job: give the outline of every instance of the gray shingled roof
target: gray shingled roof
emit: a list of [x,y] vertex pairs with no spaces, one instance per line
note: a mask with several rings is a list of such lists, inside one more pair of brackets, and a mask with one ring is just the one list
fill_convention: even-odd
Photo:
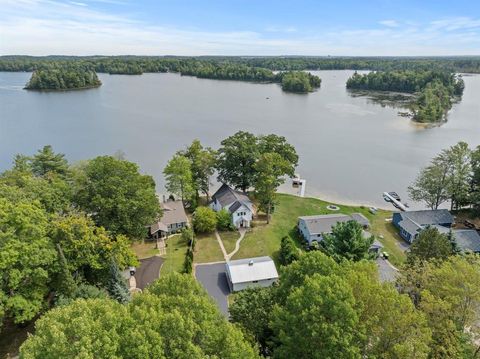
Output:
[[307,228],[311,234],[316,234],[329,233],[332,231],[332,227],[341,222],[346,222],[359,219],[362,222],[358,222],[362,225],[369,225],[368,221],[365,217],[360,214],[354,218],[353,215],[339,214],[326,214],[328,215],[323,215],[305,216],[299,217],[299,220],[303,220],[305,223]]
[[427,210],[413,211],[399,212],[403,220],[407,218],[413,222],[420,226],[441,224],[450,223],[450,224],[454,223],[454,219],[448,210],[444,209],[438,210]]
[[168,225],[178,223],[189,222],[183,205],[183,202],[179,200],[180,201],[169,201],[161,204],[163,211],[162,216],[158,222],[151,225],[150,229],[151,235],[160,230],[166,232],[168,229]]
[[248,207],[252,204],[247,194],[233,189],[226,184],[222,184],[222,185],[215,193],[212,197],[212,200],[217,200],[223,208],[237,201],[243,203]]
[[422,227],[414,222],[408,218],[404,218],[403,220],[399,222],[399,225],[410,234],[416,234],[418,230],[420,230]]
[[234,202],[229,208],[229,212],[232,213],[236,211],[236,210],[242,206],[242,203],[238,201]]
[[461,229],[457,230],[454,230],[454,237],[460,250],[464,251],[462,252],[468,251],[476,253],[480,251],[480,236],[476,230],[470,229]]

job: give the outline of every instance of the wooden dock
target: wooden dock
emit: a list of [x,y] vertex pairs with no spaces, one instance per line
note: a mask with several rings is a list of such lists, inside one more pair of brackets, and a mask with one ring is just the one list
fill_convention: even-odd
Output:
[[403,204],[399,201],[394,198],[387,192],[383,192],[383,196],[389,198],[392,204],[393,203],[395,207],[402,211],[408,211],[408,208]]

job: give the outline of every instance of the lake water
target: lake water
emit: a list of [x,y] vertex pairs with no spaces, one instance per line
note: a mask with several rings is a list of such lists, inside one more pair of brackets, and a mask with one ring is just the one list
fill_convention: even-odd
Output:
[[0,73],[0,171],[9,168],[15,153],[31,154],[46,144],[52,144],[55,150],[64,153],[71,162],[122,150],[128,159],[138,163],[142,171],[154,175],[158,191],[162,193],[164,184],[162,171],[168,159],[178,150],[197,138],[205,145],[217,147],[222,139],[240,130],[261,134],[274,133],[285,136],[295,146],[300,157],[298,172],[307,180],[306,194],[338,202],[384,205],[381,195],[382,191],[396,191],[407,200],[406,189],[421,168],[440,150],[463,140],[473,146],[480,145],[480,76],[465,76],[466,89],[462,101],[449,112],[449,122],[439,127],[427,129],[415,125],[408,119],[398,115],[399,109],[380,105],[368,98],[351,96],[344,84],[353,71],[317,71],[322,80],[322,87],[317,92],[306,95],[284,93],[277,84],[260,84],[202,79],[171,74],[145,74],[141,76],[128,76],[99,74],[103,84],[99,89],[58,93],[41,93],[21,90],[31,75],[27,73]]

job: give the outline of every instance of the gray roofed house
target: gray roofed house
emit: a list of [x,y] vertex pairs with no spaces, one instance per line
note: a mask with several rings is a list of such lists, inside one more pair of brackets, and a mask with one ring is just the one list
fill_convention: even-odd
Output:
[[242,227],[249,227],[253,218],[254,210],[253,204],[246,193],[233,189],[226,184],[222,184],[222,186],[215,192],[209,205],[213,210],[218,211],[225,209],[232,215],[232,222],[237,228]]
[[463,252],[480,253],[480,235],[476,230],[472,229],[451,229],[441,226],[435,225],[437,226],[433,226],[438,229],[440,233],[447,234],[452,231],[454,238],[459,250]]
[[150,226],[150,236],[155,239],[162,238],[168,235],[168,234],[175,233],[188,226],[188,218],[185,211],[182,201],[178,200],[179,201],[168,201],[160,204],[163,210],[162,218],[161,216],[160,220]]
[[323,235],[331,233],[334,226],[338,223],[351,221],[353,220],[357,222],[365,228],[371,225],[366,217],[359,213],[355,213],[351,215],[341,214],[313,215],[314,216],[303,216],[298,218],[298,229],[310,246],[314,240],[318,242],[323,240]]
[[250,287],[266,287],[271,285],[278,280],[278,273],[274,262],[268,255],[263,257],[259,257],[229,261],[227,261],[226,266],[227,277],[230,288],[233,291],[238,291]]
[[427,210],[415,211],[397,212],[393,214],[392,223],[400,230],[400,234],[407,242],[412,243],[412,241],[416,239],[421,230],[430,225],[438,225],[446,228],[450,228],[454,222],[454,218],[447,209],[441,209],[439,210]]

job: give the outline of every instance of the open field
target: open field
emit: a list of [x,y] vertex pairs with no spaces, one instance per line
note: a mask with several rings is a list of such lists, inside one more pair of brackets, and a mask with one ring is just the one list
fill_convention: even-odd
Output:
[[200,234],[196,235],[196,242],[194,256],[194,263],[207,263],[211,262],[224,261],[224,258],[221,249],[217,240],[214,233],[209,234]]
[[172,272],[182,272],[186,253],[188,246],[186,242],[181,239],[183,238],[179,235],[175,235],[170,237],[166,241],[167,246],[166,249],[166,255],[162,257],[166,260],[165,261],[162,266],[160,273],[164,274]]
[[258,256],[269,255],[275,260],[278,258],[278,253],[280,246],[280,241],[283,236],[290,236],[296,242],[299,247],[303,245],[303,242],[297,233],[296,226],[298,217],[307,215],[341,213],[345,214],[349,214],[357,212],[366,216],[371,222],[371,231],[384,246],[386,251],[389,252],[391,261],[395,265],[399,265],[404,261],[405,256],[401,248],[397,243],[400,239],[395,230],[392,224],[384,220],[391,217],[392,212],[383,210],[379,210],[376,215],[372,215],[367,208],[339,205],[340,211],[330,211],[325,207],[332,203],[313,198],[301,198],[296,196],[284,194],[278,194],[278,202],[269,225],[267,225],[265,220],[261,220],[254,222],[254,227],[248,232],[243,240],[239,250],[232,259],[238,259]]

